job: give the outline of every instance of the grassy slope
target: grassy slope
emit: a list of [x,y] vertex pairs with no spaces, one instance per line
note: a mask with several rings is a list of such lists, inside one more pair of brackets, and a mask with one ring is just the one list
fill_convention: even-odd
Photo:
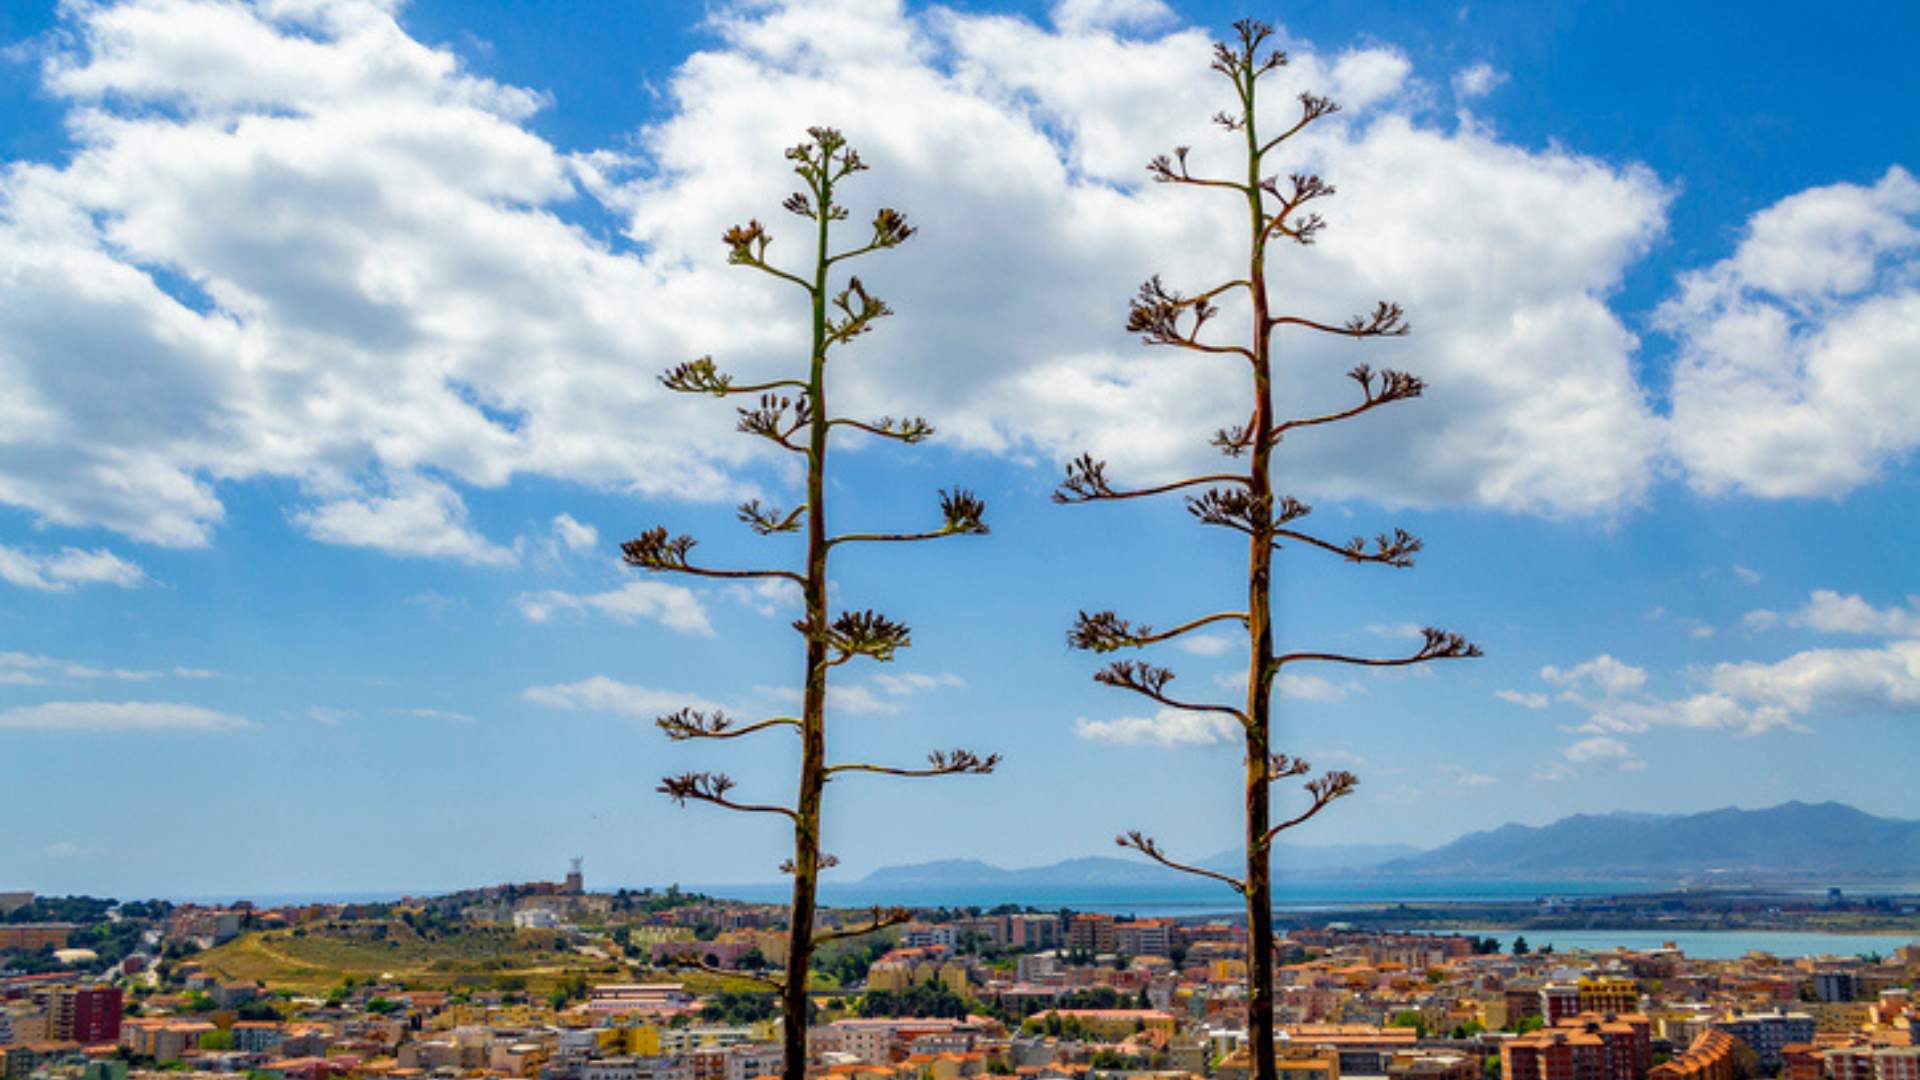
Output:
[[[552,931],[467,929],[423,936],[399,921],[337,923],[308,928],[301,937],[288,930],[249,934],[192,958],[224,979],[262,982],[269,988],[308,993],[322,992],[351,977],[358,981],[387,978],[417,989],[447,989],[458,985],[521,989],[545,995],[562,979],[580,974],[590,983],[624,981],[634,975],[626,966],[554,947],[556,936]],[[696,994],[722,990],[766,990],[762,984],[698,972],[661,972],[658,978],[685,983]]]

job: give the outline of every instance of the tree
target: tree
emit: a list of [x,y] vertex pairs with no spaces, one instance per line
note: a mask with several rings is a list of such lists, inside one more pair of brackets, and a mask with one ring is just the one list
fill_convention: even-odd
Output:
[[834,430],[913,444],[929,438],[933,429],[923,417],[864,419],[832,416],[827,403],[828,360],[892,311],[855,276],[833,293],[829,276],[842,261],[898,247],[916,232],[903,214],[889,207],[875,213],[867,242],[835,253],[829,241],[833,223],[849,216],[836,194],[840,184],[868,167],[836,129],[809,128],[807,141],[786,151],[805,187],[782,202],[783,208],[811,222],[815,236],[810,271],[806,276],[777,267],[765,259],[772,236],[757,219],[724,233],[730,263],[755,269],[806,293],[811,331],[806,374],[753,384],[738,383],[706,356],[675,367],[660,378],[670,391],[723,397],[747,395],[758,403],[738,410],[738,428],[804,460],[805,496],[798,506],[786,511],[752,500],[738,506],[738,518],[761,537],[806,531],[805,569],[718,569],[689,561],[696,540],[657,527],[621,546],[627,563],[645,570],[721,579],[787,582],[800,588],[805,614],[794,624],[805,640],[805,676],[801,713],[740,725],[720,711],[681,709],[656,721],[669,738],[727,740],[785,727],[798,736],[802,753],[794,805],[739,801],[730,794],[736,783],[723,772],[695,772],[664,778],[659,790],[682,804],[696,800],[736,811],[785,817],[794,831],[793,855],[781,869],[793,876],[786,977],[764,977],[782,992],[786,1079],[805,1080],[808,967],[815,944],[864,934],[906,921],[906,910],[874,908],[867,923],[815,932],[817,874],[839,860],[821,851],[822,795],[828,779],[857,772],[912,777],[989,773],[1000,758],[963,749],[932,752],[924,768],[826,762],[826,700],[829,670],[858,658],[885,662],[911,643],[909,627],[871,610],[829,615],[829,557],[845,544],[911,542],[986,533],[983,503],[964,488],[940,492],[941,524],[923,532],[830,534],[827,527],[828,449]]
[[1511,954],[1516,957],[1527,955],[1531,950],[1524,936],[1517,936],[1514,941],[1511,948]]
[[[1188,296],[1150,277],[1132,302],[1127,326],[1147,343],[1245,363],[1253,383],[1248,420],[1216,432],[1211,443],[1230,459],[1249,459],[1246,472],[1224,471],[1141,488],[1120,489],[1109,480],[1106,463],[1086,454],[1069,464],[1055,498],[1062,503],[1125,500],[1203,487],[1186,506],[1201,524],[1239,531],[1248,539],[1246,606],[1192,618],[1159,632],[1108,611],[1080,614],[1068,636],[1071,646],[1099,653],[1147,647],[1214,625],[1235,625],[1247,632],[1249,661],[1244,700],[1241,704],[1203,703],[1170,695],[1173,671],[1138,660],[1118,660],[1094,676],[1101,683],[1142,695],[1165,708],[1227,718],[1243,730],[1245,746],[1245,875],[1239,877],[1175,861],[1142,831],[1127,832],[1117,842],[1169,867],[1219,881],[1245,896],[1249,928],[1248,1001],[1253,1080],[1274,1080],[1274,945],[1270,877],[1270,848],[1279,834],[1302,824],[1355,788],[1353,774],[1334,770],[1304,782],[1307,806],[1276,824],[1271,820],[1270,785],[1310,773],[1308,762],[1273,749],[1272,700],[1276,678],[1292,665],[1323,663],[1389,668],[1479,655],[1479,650],[1458,634],[1428,628],[1418,648],[1399,656],[1374,657],[1313,650],[1278,652],[1273,627],[1273,555],[1284,543],[1333,555],[1355,564],[1409,567],[1422,542],[1402,529],[1342,544],[1313,535],[1298,524],[1312,509],[1291,495],[1275,495],[1269,469],[1282,437],[1348,419],[1421,395],[1425,384],[1412,374],[1360,365],[1348,372],[1362,393],[1355,405],[1324,414],[1281,420],[1274,409],[1273,337],[1282,328],[1364,339],[1398,337],[1409,330],[1400,305],[1382,301],[1371,311],[1338,324],[1272,311],[1265,278],[1269,245],[1282,241],[1310,245],[1325,223],[1304,207],[1335,192],[1319,176],[1295,174],[1285,183],[1263,171],[1269,154],[1338,106],[1326,98],[1303,93],[1297,118],[1263,140],[1256,108],[1259,79],[1286,63],[1284,52],[1261,52],[1273,29],[1246,19],[1234,25],[1237,43],[1216,45],[1212,67],[1232,82],[1240,108],[1214,116],[1216,123],[1244,142],[1244,178],[1208,178],[1190,172],[1186,146],[1152,160],[1148,173],[1159,182],[1234,194],[1247,204],[1247,247],[1244,275]],[[1201,334],[1220,311],[1215,301],[1244,302],[1250,326],[1243,344],[1204,340]]]

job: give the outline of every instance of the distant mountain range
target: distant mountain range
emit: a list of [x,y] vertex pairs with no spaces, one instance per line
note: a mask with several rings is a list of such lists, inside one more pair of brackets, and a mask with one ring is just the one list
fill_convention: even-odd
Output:
[[[1474,879],[1711,878],[1742,880],[1820,877],[1920,879],[1920,822],[1881,818],[1840,803],[1809,804],[1796,801],[1761,810],[1723,809],[1693,814],[1662,815],[1628,812],[1572,816],[1538,828],[1514,824],[1466,835],[1433,850],[1386,844],[1276,846],[1275,872],[1323,877],[1440,877]],[[976,860],[954,859],[877,869],[860,884],[884,887],[1161,885],[1191,878],[1144,860],[1096,856],[1072,859],[1043,866],[1009,869]],[[1206,868],[1234,872],[1242,863],[1238,851],[1226,851],[1201,861]]]
[[[1008,869],[972,859],[951,859],[875,870],[859,883],[866,886],[917,887],[998,885],[1036,887],[1119,885],[1155,885],[1194,879],[1143,859],[1090,856],[1035,867]],[[1344,845],[1276,845],[1275,867],[1283,870],[1321,872],[1365,869],[1392,859],[1419,854],[1422,850],[1412,845],[1381,844]],[[1242,856],[1236,851],[1224,851],[1201,862],[1207,868],[1233,872],[1243,867]]]
[[1723,809],[1688,815],[1609,814],[1572,816],[1543,827],[1512,825],[1467,835],[1433,850],[1380,864],[1380,874],[1494,878],[1719,876],[1750,879],[1814,876],[1920,877],[1920,822],[1881,818],[1840,803],[1809,804],[1796,801],[1761,810]]

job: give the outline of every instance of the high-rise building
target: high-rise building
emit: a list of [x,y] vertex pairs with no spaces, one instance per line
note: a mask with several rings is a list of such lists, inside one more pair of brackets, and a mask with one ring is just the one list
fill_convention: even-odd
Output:
[[118,1041],[123,1004],[122,991],[117,986],[99,987],[56,987],[45,993],[48,1035],[55,1041],[71,1041],[86,1045],[112,1043]]
[[1817,971],[1813,977],[1813,989],[1816,997],[1822,1002],[1833,1003],[1854,1001],[1858,995],[1858,980],[1854,972],[1842,970]]

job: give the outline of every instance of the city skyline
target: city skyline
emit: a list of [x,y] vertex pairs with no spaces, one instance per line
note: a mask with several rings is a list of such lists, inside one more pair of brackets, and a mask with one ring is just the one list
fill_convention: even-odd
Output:
[[[1207,460],[1206,433],[1232,421],[1236,372],[1140,348],[1124,330],[1125,299],[1150,274],[1201,282],[1233,261],[1207,205],[1154,190],[1142,166],[1177,144],[1211,152],[1206,45],[1239,10],[1207,2],[655,5],[643,22],[609,5],[134,0],[0,13],[0,380],[0,748],[18,804],[59,809],[0,837],[0,887],[131,896],[443,889],[544,875],[564,851],[620,883],[776,881],[781,830],[667,802],[657,779],[714,760],[660,738],[653,715],[703,703],[752,717],[783,708],[798,666],[783,593],[652,580],[619,566],[617,544],[658,523],[699,536],[717,562],[792,555],[734,522],[733,502],[785,493],[793,479],[715,418],[726,407],[660,394],[655,373],[706,352],[746,375],[792,360],[805,337],[757,280],[726,265],[721,229],[753,217],[787,238],[780,153],[811,122],[841,126],[875,167],[859,199],[906,210],[922,235],[861,270],[900,312],[848,354],[846,403],[865,413],[925,413],[941,435],[911,463],[857,450],[841,459],[845,524],[937,517],[930,490],[959,483],[985,496],[993,535],[931,554],[884,552],[835,572],[838,603],[888,610],[915,630],[896,662],[841,678],[831,704],[848,752],[899,762],[954,744],[1005,755],[996,776],[919,790],[838,782],[827,831],[844,882],[883,865],[972,856],[1012,867],[1102,853],[1129,827],[1199,856],[1232,846],[1240,801],[1219,729],[1116,700],[1064,638],[1078,609],[1163,621],[1233,591],[1232,542],[1195,534],[1179,506],[1058,508],[1047,501],[1064,461],[1088,446],[1143,481]],[[1468,633],[1488,658],[1425,675],[1315,671],[1280,686],[1283,748],[1362,780],[1299,841],[1441,843],[1471,830],[1595,811],[1681,812],[1835,799],[1887,817],[1920,818],[1906,733],[1920,707],[1920,590],[1911,573],[1920,421],[1920,134],[1891,118],[1920,85],[1897,50],[1920,16],[1888,4],[1867,41],[1786,5],[1758,5],[1734,27],[1710,12],[1645,12],[1641,25],[1478,2],[1456,8],[1276,10],[1292,63],[1286,84],[1331,93],[1346,109],[1298,161],[1339,187],[1322,241],[1279,260],[1290,305],[1341,319],[1383,297],[1407,303],[1413,336],[1371,346],[1290,341],[1288,393],[1312,406],[1359,361],[1423,375],[1429,395],[1400,416],[1300,445],[1279,478],[1341,536],[1406,526],[1427,540],[1416,571],[1293,562],[1278,592],[1281,636],[1391,654],[1426,624]],[[1233,650],[1212,634],[1160,654],[1196,697],[1237,676]],[[784,754],[729,755],[742,789],[790,795]],[[183,862],[175,843],[209,823],[230,858]],[[1749,45],[1792,38],[1804,69],[1785,81]],[[1834,111],[1851,79],[1881,91]]]

